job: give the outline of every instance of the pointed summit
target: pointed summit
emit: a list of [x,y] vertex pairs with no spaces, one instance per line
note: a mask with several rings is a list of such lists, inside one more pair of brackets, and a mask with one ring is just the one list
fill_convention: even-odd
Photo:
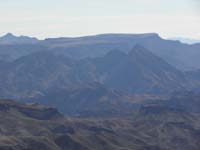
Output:
[[11,33],[8,33],[4,36],[15,36]]
[[32,44],[37,42],[39,41],[35,38],[33,38],[26,36],[16,36],[11,33],[8,33],[2,37],[0,37],[0,44]]
[[11,33],[8,33],[4,35],[1,39],[5,39],[16,38],[16,36]]
[[138,44],[136,44],[132,50],[128,53],[129,56],[140,57],[138,56],[142,57],[140,56],[145,57],[155,57],[155,55],[147,49],[144,47]]

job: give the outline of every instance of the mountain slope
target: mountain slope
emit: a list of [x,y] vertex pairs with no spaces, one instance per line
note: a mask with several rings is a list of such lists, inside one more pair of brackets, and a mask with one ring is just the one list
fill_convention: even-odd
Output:
[[132,109],[138,107],[136,102],[133,97],[126,94],[120,91],[108,89],[105,86],[98,83],[93,83],[91,84],[83,85],[79,86],[60,89],[61,88],[53,88],[48,90],[41,95],[33,97],[34,98],[25,99],[22,101],[37,102],[43,104],[52,106],[57,108],[62,112],[68,115],[73,116],[82,116],[80,117],[88,116],[86,117],[93,116],[102,117],[119,116],[126,115],[132,113]]
[[39,93],[39,94],[52,87],[57,88],[62,88],[70,86],[77,85],[83,83],[94,82],[92,70],[91,65],[86,62],[78,61],[58,55],[53,54],[50,52],[42,51],[44,52],[39,52],[28,55],[14,61],[10,63],[4,63],[1,69],[0,75],[1,77],[0,82],[2,85],[2,89],[0,92],[2,97],[8,97],[12,96],[16,98],[30,96]]
[[184,72],[185,74],[185,76],[190,83],[192,87],[192,90],[195,91],[199,92],[200,80],[200,70],[191,70],[193,71],[188,71]]

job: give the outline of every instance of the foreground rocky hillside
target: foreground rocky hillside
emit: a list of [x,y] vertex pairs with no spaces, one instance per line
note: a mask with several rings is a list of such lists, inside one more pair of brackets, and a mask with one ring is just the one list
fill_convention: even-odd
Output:
[[200,132],[200,123],[199,114],[184,112],[157,105],[146,105],[142,107],[137,111],[131,115],[126,117],[102,118],[92,118],[88,119],[74,118],[67,118],[62,115],[55,109],[42,106],[35,104],[25,104],[16,102],[9,100],[0,100],[0,149],[3,150],[76,150],[100,150],[104,149],[109,150],[119,150],[123,149],[146,150],[152,149],[161,150],[169,150],[173,149],[180,150],[186,150],[190,149],[195,150],[199,150]]

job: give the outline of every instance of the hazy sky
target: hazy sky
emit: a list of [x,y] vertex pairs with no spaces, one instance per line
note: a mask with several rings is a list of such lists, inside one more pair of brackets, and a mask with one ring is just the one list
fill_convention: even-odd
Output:
[[26,35],[35,36],[41,38],[49,37],[72,36],[78,36],[105,33],[137,33],[156,32],[165,37],[186,37],[200,39],[200,10],[200,0],[0,0],[0,35],[11,32],[17,35]]

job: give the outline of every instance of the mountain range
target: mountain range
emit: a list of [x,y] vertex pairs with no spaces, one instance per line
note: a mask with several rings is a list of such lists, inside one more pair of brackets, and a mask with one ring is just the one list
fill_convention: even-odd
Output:
[[200,63],[199,59],[200,53],[200,44],[186,44],[176,41],[162,39],[158,34],[152,33],[146,34],[107,34],[74,38],[56,38],[41,40],[23,36],[18,37],[11,34],[6,35],[0,39],[0,150],[134,150],[186,150],[190,149],[195,150],[199,150],[200,132],[200,93],[199,89],[200,83]]
[[[7,44],[0,42],[0,58],[7,60],[11,60],[16,59],[20,57],[37,51],[41,51],[41,49],[51,51],[55,53],[64,55],[78,59],[88,57],[98,57],[103,56],[110,51],[115,50],[119,50],[127,53],[132,50],[133,47],[138,44],[149,50],[169,63],[179,69],[184,70],[190,70],[199,69],[200,67],[199,55],[200,43],[192,44],[187,44],[172,40],[168,40],[161,38],[158,34],[154,33],[148,33],[146,34],[106,34],[91,36],[80,37],[74,38],[54,38],[42,40],[33,39],[28,37],[17,37],[11,34],[9,34],[1,38],[0,39],[6,39],[8,40]],[[15,40],[19,42],[13,42],[10,38]],[[24,44],[18,44],[22,42]]]

